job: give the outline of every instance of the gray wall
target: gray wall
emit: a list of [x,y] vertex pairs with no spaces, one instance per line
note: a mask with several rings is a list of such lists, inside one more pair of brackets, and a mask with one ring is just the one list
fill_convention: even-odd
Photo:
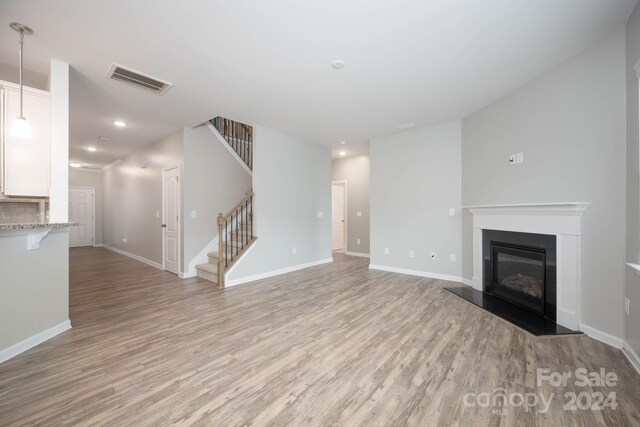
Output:
[[103,244],[102,233],[102,171],[91,171],[78,168],[69,168],[69,186],[82,187],[95,187],[95,244]]
[[0,232],[0,271],[2,271],[2,284],[0,288],[0,351],[69,320],[68,301],[69,277],[69,232],[65,230],[52,230],[40,243],[40,249],[26,251],[28,233]]
[[[625,161],[626,141],[625,35],[621,29],[594,46],[462,121],[462,205],[474,205],[549,202],[591,202],[583,216],[581,309],[582,323],[618,337],[624,337],[623,305],[625,242]],[[472,268],[471,229],[465,220],[464,247],[465,278],[470,278]],[[508,154],[524,151],[524,164],[508,165]]]
[[[626,258],[629,263],[640,263],[640,186],[639,123],[639,93],[638,76],[633,68],[640,60],[640,5],[636,7],[627,24],[626,31],[627,119],[627,190],[626,201],[627,205]],[[631,302],[630,316],[626,318],[626,342],[640,355],[640,277],[627,270],[626,290],[625,295]]]
[[[364,253],[368,255],[370,244],[370,161],[369,155],[360,155],[341,159],[332,160],[332,181],[347,181],[347,252]],[[359,217],[356,215],[359,210],[363,215]],[[360,245],[356,242],[360,238]]]
[[[436,126],[370,140],[371,173],[371,264],[457,277],[461,275],[461,219],[460,215],[461,199],[461,124],[457,121]],[[449,254],[456,254],[456,262],[450,262]],[[456,213],[453,217],[449,215],[449,208],[455,208]],[[409,257],[409,250],[414,250],[414,258]],[[384,254],[384,247],[389,248],[389,255]],[[434,260],[430,256],[433,251],[437,254]]]
[[[228,280],[234,280],[331,258],[331,159],[329,147],[309,143],[301,139],[280,133],[257,125],[255,129],[254,177],[256,234],[258,238],[256,245],[237,265],[236,269],[229,274]],[[297,247],[297,254],[292,254],[292,247]],[[323,212],[323,218],[316,216],[319,211]]]
[[[238,202],[252,186],[252,178],[231,154],[205,125],[191,129],[185,128],[184,133],[184,169],[183,178],[184,232],[183,236],[184,246],[183,257],[185,269],[188,264],[217,234],[217,215],[228,211]],[[191,216],[191,211],[196,211],[197,216],[194,220]]]
[[[103,244],[128,252],[160,264],[162,263],[162,169],[174,166],[183,166],[183,129],[155,144],[133,153],[104,169],[103,174]],[[160,218],[156,217],[156,212],[160,212]],[[147,168],[141,168],[145,163]],[[127,238],[127,243],[122,242]]]

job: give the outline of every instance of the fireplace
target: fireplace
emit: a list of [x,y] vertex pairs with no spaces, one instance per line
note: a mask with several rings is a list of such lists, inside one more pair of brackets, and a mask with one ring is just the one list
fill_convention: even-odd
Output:
[[493,230],[483,230],[483,258],[485,266],[484,288],[484,292],[508,302],[520,308],[537,314],[552,320],[556,320],[556,236],[549,235]]

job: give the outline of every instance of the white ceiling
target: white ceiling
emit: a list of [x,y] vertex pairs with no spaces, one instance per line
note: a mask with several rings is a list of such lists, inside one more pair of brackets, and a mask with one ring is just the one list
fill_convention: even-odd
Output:
[[[17,38],[7,25],[13,20],[33,27],[36,35],[26,38],[25,67],[37,73],[46,73],[51,56],[69,62],[73,68],[71,102],[71,158],[95,166],[104,165],[183,126],[195,126],[216,115],[265,126],[331,146],[336,152],[343,147],[351,154],[366,150],[368,138],[399,132],[397,125],[412,122],[417,127],[462,118],[589,46],[626,21],[637,0],[394,0],[251,1],[171,0],[2,0],[0,7],[0,62],[16,63]],[[107,72],[114,61],[175,84],[162,98],[106,79]],[[329,64],[337,58],[346,61],[346,68],[335,71]],[[123,119],[131,126],[118,130],[110,123],[115,119]],[[95,154],[83,150],[89,144],[100,148]],[[109,142],[97,141],[98,134],[114,138]],[[347,140],[347,146],[340,147],[339,140]]]

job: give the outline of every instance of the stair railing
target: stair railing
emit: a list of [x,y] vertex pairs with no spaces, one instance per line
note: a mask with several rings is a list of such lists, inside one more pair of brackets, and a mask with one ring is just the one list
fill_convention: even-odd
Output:
[[230,146],[248,167],[252,171],[253,159],[253,127],[246,124],[221,117],[217,117],[211,120],[212,124],[225,139]]
[[253,198],[254,194],[253,190],[248,190],[242,200],[235,205],[226,215],[219,214],[217,220],[219,241],[218,244],[218,288],[223,289],[225,285],[224,280],[224,276],[226,272],[237,260],[243,253],[256,239],[253,230]]

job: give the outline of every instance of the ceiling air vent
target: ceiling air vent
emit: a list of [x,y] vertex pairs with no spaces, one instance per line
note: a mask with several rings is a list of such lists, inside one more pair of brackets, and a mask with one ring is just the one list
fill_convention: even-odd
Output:
[[143,89],[154,92],[159,95],[162,95],[173,86],[173,84],[141,73],[137,71],[124,67],[118,64],[113,64],[108,73],[108,78]]

